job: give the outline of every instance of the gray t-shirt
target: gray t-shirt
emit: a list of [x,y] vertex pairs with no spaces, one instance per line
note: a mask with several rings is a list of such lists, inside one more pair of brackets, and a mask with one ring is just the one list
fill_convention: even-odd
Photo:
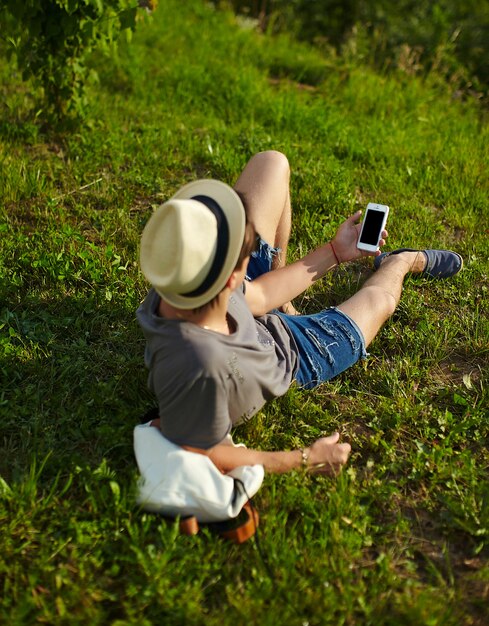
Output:
[[162,318],[157,314],[160,298],[152,288],[137,311],[137,318],[146,338],[145,363],[149,370],[148,386],[155,393],[159,406],[161,430],[166,438],[178,445],[187,445],[206,449],[220,442],[229,432],[232,426],[249,419],[270,399],[282,395],[288,390],[298,368],[298,355],[293,338],[279,316],[273,313],[257,318],[253,317],[245,301],[243,292],[239,289],[231,295],[228,310],[237,330],[229,336],[202,328],[190,322]]

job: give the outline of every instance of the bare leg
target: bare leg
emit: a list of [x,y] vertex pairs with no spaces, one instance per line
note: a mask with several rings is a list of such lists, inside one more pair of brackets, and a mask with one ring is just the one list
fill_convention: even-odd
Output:
[[[280,253],[273,259],[272,270],[285,266],[287,258],[287,248],[289,240],[291,227],[291,208],[289,184],[290,180],[290,170],[288,160],[282,153],[275,151],[266,151],[254,155],[246,165],[234,188],[243,194],[246,200],[248,218],[254,225],[261,238],[274,247],[280,248]],[[291,303],[286,303],[281,308],[285,313],[293,315],[298,313]]]
[[384,323],[394,312],[400,300],[404,278],[408,272],[422,272],[426,264],[425,256],[418,252],[404,252],[399,254],[386,257],[377,271],[368,279],[360,290],[337,308],[345,313],[356,322],[364,336],[366,345],[370,344]]
[[281,248],[281,254],[275,258],[274,269],[285,265],[291,226],[291,208],[289,187],[290,171],[287,158],[282,153],[275,151],[266,151],[254,155],[247,164],[235,185],[235,189],[243,194],[246,200],[248,218],[254,225],[260,236],[272,246]]

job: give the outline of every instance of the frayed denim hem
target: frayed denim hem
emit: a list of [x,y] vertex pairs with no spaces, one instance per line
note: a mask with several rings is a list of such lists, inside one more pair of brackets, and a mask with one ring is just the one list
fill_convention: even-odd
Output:
[[296,376],[296,381],[300,387],[311,389],[324,382],[333,378],[350,367],[360,359],[368,356],[363,335],[357,324],[347,315],[334,306],[317,314],[298,316],[290,316],[278,313],[289,329],[295,341],[299,355],[299,366]]
[[272,266],[273,260],[280,254],[281,249],[277,247],[273,247],[261,238],[259,244],[259,249],[251,254],[245,278],[246,280],[250,281],[270,271]]

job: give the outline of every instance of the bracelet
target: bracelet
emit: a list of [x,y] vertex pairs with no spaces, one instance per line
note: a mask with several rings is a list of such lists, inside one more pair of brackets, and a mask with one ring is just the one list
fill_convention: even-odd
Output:
[[336,261],[337,265],[340,265],[341,262],[340,262],[333,245],[331,241],[329,243],[331,247],[332,251]]
[[308,466],[309,452],[304,448],[300,448],[299,450],[301,454],[302,459],[301,462],[303,468],[308,468]]

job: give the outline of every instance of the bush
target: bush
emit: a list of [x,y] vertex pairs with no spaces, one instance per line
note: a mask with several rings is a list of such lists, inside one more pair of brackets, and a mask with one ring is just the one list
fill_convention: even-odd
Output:
[[[86,62],[88,54],[96,47],[114,47],[121,32],[131,33],[136,26],[137,0],[26,0],[22,2],[15,0],[3,0],[0,9],[0,23],[2,23],[6,54],[10,57],[15,55],[24,80],[32,78],[43,88],[43,108],[47,117],[59,121],[68,117],[80,117],[85,109],[85,84],[89,73]],[[139,4],[151,10],[156,6],[156,0],[144,0]]]

